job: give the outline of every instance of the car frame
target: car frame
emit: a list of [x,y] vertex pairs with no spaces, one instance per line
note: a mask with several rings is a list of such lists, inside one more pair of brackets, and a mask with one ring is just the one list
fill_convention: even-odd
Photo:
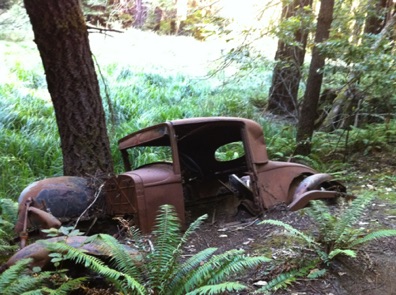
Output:
[[[236,211],[242,208],[254,215],[258,215],[268,209],[283,203],[291,210],[297,210],[306,206],[312,199],[334,199],[338,197],[350,197],[346,192],[345,186],[331,178],[329,174],[319,173],[307,166],[291,162],[272,161],[268,158],[266,145],[262,127],[256,122],[249,119],[230,117],[205,117],[175,120],[148,127],[128,135],[118,141],[118,145],[124,164],[125,172],[111,177],[105,181],[99,198],[86,179],[81,177],[66,176],[45,179],[32,184],[23,191],[19,199],[19,212],[15,230],[23,236],[29,226],[35,224],[41,227],[59,226],[65,220],[76,219],[89,212],[91,218],[95,216],[88,208],[100,208],[101,216],[120,217],[128,216],[143,233],[151,232],[159,206],[166,204],[173,205],[181,221],[186,222],[186,212],[192,210],[201,204],[205,204],[208,211],[232,199]],[[160,150],[158,153],[151,151],[153,158],[143,165],[137,160],[143,156],[149,158],[146,153],[133,153],[137,149]]]

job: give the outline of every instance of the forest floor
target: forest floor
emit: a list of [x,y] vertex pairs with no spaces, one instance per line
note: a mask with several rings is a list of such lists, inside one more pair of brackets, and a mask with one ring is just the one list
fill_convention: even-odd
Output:
[[[286,235],[282,228],[270,225],[259,225],[260,220],[273,219],[282,221],[305,233],[309,233],[316,228],[312,221],[302,210],[294,212],[288,211],[285,206],[281,205],[256,218],[243,211],[239,211],[236,215],[231,217],[221,213],[218,207],[212,211],[204,224],[192,236],[184,248],[183,257],[186,259],[199,251],[209,247],[218,247],[218,253],[233,249],[244,249],[248,255],[263,255],[273,260],[269,263],[242,276],[234,279],[247,285],[250,289],[242,294],[251,294],[256,290],[273,279],[278,275],[299,267],[313,257],[307,246]],[[396,281],[394,277],[396,270],[396,236],[371,242],[360,249],[356,258],[343,258],[332,261],[323,277],[316,279],[298,278],[285,288],[270,292],[270,294],[316,295],[320,294],[327,295],[389,295],[396,294]],[[353,180],[348,182],[347,186],[356,194],[362,194],[367,189],[377,197],[369,206],[359,221],[358,226],[368,230],[383,229],[396,229],[396,184],[393,179],[396,174],[396,159],[382,153],[381,155],[358,160],[353,162],[348,170]],[[114,294],[108,289],[99,289],[93,288],[77,294]]]
[[[266,283],[277,275],[288,271],[301,264],[304,250],[303,245],[294,242],[282,232],[282,228],[268,225],[259,225],[260,220],[269,219],[274,219],[282,221],[304,232],[308,232],[313,229],[314,225],[307,215],[300,211],[290,212],[283,205],[267,212],[259,218],[247,217],[243,212],[239,212],[232,221],[225,222],[213,216],[209,216],[208,221],[195,235],[185,250],[194,252],[209,247],[218,247],[220,252],[235,248],[242,249],[252,255],[263,254],[274,261],[261,269],[248,273],[245,277],[237,278],[255,290],[259,284]],[[298,279],[285,289],[274,291],[270,294],[317,294],[336,295],[351,294],[382,295],[396,294],[396,281],[394,277],[396,270],[396,236],[371,242],[360,249],[356,258],[352,259],[342,259],[332,262],[325,276],[316,280]],[[377,197],[364,213],[358,225],[368,229],[396,229],[396,184],[393,179],[396,174],[396,160],[389,155],[360,159],[352,164],[350,171],[355,177],[353,181],[347,185],[357,191],[371,190]]]

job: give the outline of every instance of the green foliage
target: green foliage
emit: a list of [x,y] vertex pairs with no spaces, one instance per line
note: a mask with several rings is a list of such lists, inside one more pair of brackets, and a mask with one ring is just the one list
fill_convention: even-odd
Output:
[[[31,272],[28,267],[32,260],[30,259],[23,259],[18,261],[13,265],[2,273],[0,275],[0,289],[2,294],[17,295],[42,295],[46,294],[65,295],[74,289],[78,288],[85,279],[86,278],[70,279],[63,275],[60,270],[55,273],[46,271],[37,270],[37,272]],[[58,283],[62,285],[58,288],[53,290],[50,286],[56,285]]]
[[374,152],[378,152],[384,150],[391,150],[393,141],[396,137],[396,130],[392,127],[395,127],[395,122],[393,121],[388,124],[371,124],[364,127],[366,128],[358,128],[352,127],[350,134],[350,140],[348,145],[352,151],[361,151],[365,155],[367,155]]
[[[65,280],[65,282],[61,283],[59,287],[55,289],[51,289],[47,287],[46,286],[42,287],[42,292],[36,294],[60,295],[68,295],[72,291],[79,288],[87,279],[84,277],[79,277],[81,278],[71,279]],[[24,292],[23,295],[33,295],[36,293],[29,292],[26,292],[26,294]]]
[[2,147],[0,154],[1,178],[0,183],[2,188],[0,192],[0,197],[16,198],[25,186],[37,178],[43,178],[46,176],[61,174],[62,170],[62,165],[61,152],[59,146],[59,138],[53,113],[52,106],[48,103],[35,97],[8,97],[0,102],[0,131],[0,143]]
[[321,244],[328,256],[329,261],[338,255],[342,254],[353,257],[356,256],[354,248],[375,239],[378,239],[391,236],[396,236],[396,230],[377,230],[368,234],[368,229],[355,227],[356,225],[361,219],[367,206],[372,203],[374,196],[372,195],[366,194],[361,197],[354,199],[349,206],[341,206],[339,210],[336,214],[332,215],[329,207],[325,205],[322,201],[311,201],[311,207],[307,211],[318,227],[319,233],[316,241]]
[[[242,45],[232,50],[226,61],[237,70],[230,76],[226,68],[217,69],[209,79],[196,78],[189,75],[167,71],[159,66],[143,70],[127,64],[110,64],[100,66],[104,79],[100,81],[103,92],[106,85],[116,120],[112,122],[108,101],[104,102],[109,126],[109,134],[116,173],[123,171],[121,156],[117,148],[117,140],[129,133],[156,123],[174,119],[202,116],[232,116],[250,118],[260,122],[264,129],[270,159],[287,160],[292,157],[295,146],[295,128],[292,124],[263,117],[261,110],[265,105],[267,93],[271,83],[272,64],[262,51],[252,47],[249,39]],[[7,78],[0,86],[0,179],[0,198],[8,198],[16,200],[21,191],[31,182],[46,177],[62,175],[62,157],[59,138],[53,108],[46,90],[45,78],[38,54],[31,45],[7,43],[0,47],[6,58],[4,70]],[[395,139],[395,119],[385,124],[370,124],[360,128],[352,128],[346,141],[346,132],[338,131],[331,133],[317,133],[313,139],[313,154],[303,161],[320,171],[344,171],[344,164],[333,160],[333,156],[353,152],[368,154],[381,150],[393,150],[392,144]],[[332,87],[338,87],[347,81],[348,71],[336,69],[327,83]],[[161,160],[166,159],[166,152],[149,151],[140,154],[137,163],[142,164],[157,158]],[[367,107],[380,104],[377,95],[364,101]],[[375,116],[379,123],[387,116],[384,112]],[[393,66],[392,61],[381,60],[378,64]],[[349,44],[329,44],[331,50],[333,45],[343,48]],[[255,31],[254,38],[265,35]],[[394,88],[384,85],[386,91]],[[93,5],[104,1],[91,1]],[[390,83],[395,79],[383,79]],[[393,94],[386,98],[392,101]],[[392,109],[392,102],[386,110]],[[249,75],[239,75],[242,71]]]
[[280,274],[270,281],[269,280],[268,284],[257,290],[255,293],[262,294],[262,293],[266,294],[270,291],[276,291],[282,289],[287,289],[291,285],[296,282],[298,278],[302,278],[306,277],[310,279],[317,278],[325,273],[322,271],[315,271],[313,275],[311,275],[314,266],[311,262],[308,266],[286,272]]
[[[216,248],[208,248],[196,254],[185,261],[181,261],[182,248],[190,236],[200,225],[207,216],[202,216],[190,225],[182,236],[180,232],[180,223],[173,208],[168,205],[163,205],[160,209],[153,234],[154,238],[153,248],[151,252],[144,256],[143,261],[137,261],[131,258],[125,251],[124,246],[111,236],[102,234],[93,236],[85,242],[92,242],[99,243],[101,249],[111,257],[110,266],[106,265],[103,261],[88,255],[81,250],[69,246],[64,243],[58,243],[48,244],[48,248],[56,253],[62,253],[62,260],[70,259],[96,272],[112,283],[117,290],[129,294],[220,294],[226,291],[236,291],[246,289],[245,285],[225,279],[236,276],[247,269],[256,267],[270,260],[264,257],[250,257],[245,255],[243,250],[232,250],[215,255]],[[134,237],[141,241],[139,234],[135,231]],[[59,257],[54,255],[55,261],[59,262]]]
[[302,232],[288,224],[285,223],[279,220],[274,220],[268,219],[261,222],[259,223],[261,224],[271,224],[273,225],[282,227],[291,235],[301,239],[308,245],[308,247],[316,246],[317,244],[314,239],[314,238]]
[[280,288],[285,288],[294,282],[299,278],[304,277],[311,279],[317,278],[323,276],[326,272],[326,268],[321,268],[321,266],[328,266],[336,257],[345,256],[358,259],[357,249],[361,246],[373,240],[396,236],[396,230],[392,229],[372,230],[355,226],[363,218],[366,207],[373,201],[373,197],[367,194],[353,200],[349,205],[341,204],[334,213],[335,208],[329,207],[326,203],[320,200],[311,201],[311,206],[304,209],[311,218],[318,229],[313,232],[305,233],[297,229],[290,225],[278,220],[264,220],[259,224],[269,224],[282,227],[290,236],[300,240],[299,248],[305,250],[309,249],[315,255],[308,258],[305,257],[301,259],[305,265],[296,268],[289,272],[283,273],[276,277],[265,286],[258,291],[276,290]]
[[310,248],[314,250],[322,261],[327,264],[339,255],[343,255],[356,258],[356,247],[373,240],[392,236],[396,236],[396,230],[388,229],[378,230],[368,233],[370,230],[363,228],[357,228],[356,225],[361,219],[368,204],[371,203],[374,197],[366,193],[364,196],[355,198],[349,205],[345,204],[340,205],[337,211],[333,213],[328,205],[324,202],[320,200],[311,201],[311,206],[304,209],[314,222],[317,228],[317,233],[314,235],[308,235],[281,221],[277,220],[264,220],[261,224],[271,224],[282,227],[290,234],[300,239]]
[[18,246],[10,245],[9,241],[13,239],[14,233],[13,229],[15,224],[17,213],[17,203],[9,199],[0,199],[0,253],[3,252],[15,250]]

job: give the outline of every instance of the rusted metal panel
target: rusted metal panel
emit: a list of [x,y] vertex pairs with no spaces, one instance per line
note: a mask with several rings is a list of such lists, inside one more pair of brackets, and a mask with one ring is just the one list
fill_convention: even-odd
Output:
[[294,179],[304,174],[315,174],[314,170],[306,166],[294,163],[287,163],[274,161],[270,161],[265,165],[256,165],[257,172],[255,174],[257,177],[257,181],[252,184],[257,186],[260,200],[265,209],[268,209],[278,204],[283,203],[287,204],[291,202],[291,198],[289,196],[289,191]]
[[[50,178],[39,181],[33,183],[23,190],[19,198],[19,206],[18,219],[15,228],[15,232],[22,232],[25,223],[28,226],[38,226],[45,227],[54,223],[50,219],[49,214],[58,219],[69,220],[78,217],[88,206],[92,200],[95,192],[86,179],[81,177],[75,177],[65,176],[61,177]],[[30,201],[30,207],[35,207],[43,212],[32,209],[27,213],[28,208],[25,204]],[[28,220],[25,221],[26,216],[28,216]]]
[[108,214],[117,216],[127,214],[134,214],[134,221],[144,234],[150,232],[155,221],[158,209],[162,204],[169,204],[174,206],[182,223],[184,220],[184,207],[183,190],[180,175],[175,175],[171,164],[163,163],[157,163],[149,166],[122,174],[107,181],[105,188],[107,209]]
[[107,214],[111,216],[119,216],[136,214],[138,211],[137,196],[136,196],[139,189],[134,183],[133,178],[121,175],[110,178],[106,183],[104,189],[106,193],[105,194],[106,205],[105,209]]
[[[0,268],[0,274],[21,259],[31,258],[32,261],[29,268],[37,267],[44,268],[49,265],[50,259],[52,258],[48,256],[49,252],[47,248],[43,242],[44,241],[38,241],[30,245],[29,245],[16,253],[4,264]],[[85,236],[75,236],[73,237],[58,237],[46,239],[45,243],[54,243],[63,242],[72,247],[78,249],[84,250],[87,254],[97,256],[105,256],[109,254],[105,247],[98,241],[94,242],[86,242],[89,237]],[[141,263],[142,257],[138,251],[127,246],[124,246],[126,251],[134,260],[137,264]]]

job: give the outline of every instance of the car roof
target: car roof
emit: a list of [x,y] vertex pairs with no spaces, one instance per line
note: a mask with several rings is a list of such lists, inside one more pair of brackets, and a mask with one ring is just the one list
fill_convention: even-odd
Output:
[[196,117],[194,118],[178,119],[150,126],[132,133],[122,138],[118,141],[120,150],[128,149],[128,148],[141,145],[148,143],[151,145],[164,145],[163,141],[164,135],[168,133],[168,128],[173,128],[178,136],[182,137],[197,128],[197,126],[220,125],[243,125],[252,132],[262,134],[262,129],[260,125],[254,121],[249,119],[236,117]]
[[[234,117],[198,117],[196,118],[191,118],[175,120],[151,126],[130,134],[119,140],[119,149],[122,151],[133,147],[146,145],[155,146],[165,146],[170,144],[170,130],[174,130],[176,137],[180,140],[184,137],[199,133],[208,127],[215,126],[219,127],[218,131],[222,125],[225,132],[220,135],[225,141],[234,137],[227,129],[227,126],[239,127],[245,129],[245,137],[244,141],[249,144],[251,151],[251,160],[256,163],[266,163],[268,159],[263,131],[261,126],[256,122],[250,119]],[[209,128],[209,134],[211,128]]]

